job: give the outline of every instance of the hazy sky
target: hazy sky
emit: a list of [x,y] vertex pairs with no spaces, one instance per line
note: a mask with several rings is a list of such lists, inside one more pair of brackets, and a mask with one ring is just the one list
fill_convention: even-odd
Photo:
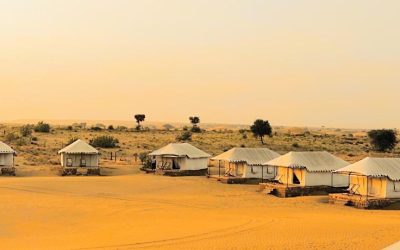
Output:
[[400,123],[400,1],[334,0],[329,1],[249,0],[238,1],[174,0],[124,0],[0,0],[0,120],[37,118],[48,119],[101,119],[130,120],[135,113],[145,113],[152,121],[187,121],[189,115],[200,115],[202,122],[250,123],[257,118],[269,119],[273,125],[294,125],[352,127],[398,127]]

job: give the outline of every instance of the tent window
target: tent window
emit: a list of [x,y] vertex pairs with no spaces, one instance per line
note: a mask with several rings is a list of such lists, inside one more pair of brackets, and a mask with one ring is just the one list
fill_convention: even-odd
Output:
[[67,158],[67,167],[72,167],[72,158]]
[[396,192],[400,192],[400,182],[395,182],[397,181],[393,182],[394,184],[394,191]]
[[81,159],[81,160],[80,164],[81,162],[80,166],[82,167],[86,167],[86,159]]

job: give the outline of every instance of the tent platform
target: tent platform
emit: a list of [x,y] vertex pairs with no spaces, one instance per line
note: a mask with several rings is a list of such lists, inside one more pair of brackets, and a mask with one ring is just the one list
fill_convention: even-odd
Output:
[[207,174],[207,169],[193,170],[164,170],[158,169],[153,172],[157,175],[170,176],[176,177],[181,176],[206,176]]
[[329,197],[329,203],[332,204],[339,204],[348,206],[352,206],[356,208],[363,209],[381,209],[391,205],[395,203],[400,203],[400,199],[379,198],[375,197],[369,197],[358,195],[345,193],[342,193],[338,194],[330,194]]
[[346,191],[346,187],[342,187],[320,186],[306,186],[306,187],[294,185],[289,185],[273,182],[268,182],[264,183],[259,183],[260,191],[266,194],[271,194],[281,198],[295,197],[302,196],[322,195],[326,195],[332,193],[342,193]]
[[100,175],[100,167],[63,167],[61,171],[61,175],[64,176],[96,176]]
[[4,167],[0,167],[0,175],[6,176],[6,175],[10,176],[14,176],[16,175],[16,171],[15,167],[6,167],[2,166]]
[[211,175],[206,176],[211,179],[213,179],[225,184],[249,184],[258,185],[258,184],[263,181],[259,178],[247,178],[237,177],[227,176]]

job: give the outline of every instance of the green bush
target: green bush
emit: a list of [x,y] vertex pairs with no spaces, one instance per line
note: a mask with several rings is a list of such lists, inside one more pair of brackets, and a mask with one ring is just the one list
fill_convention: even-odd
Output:
[[192,133],[188,131],[184,131],[182,134],[177,136],[176,139],[178,141],[191,141],[192,137]]
[[51,128],[49,124],[45,123],[42,121],[41,121],[37,123],[38,124],[34,126],[34,131],[37,132],[45,133],[49,133]]
[[90,144],[95,147],[106,148],[113,148],[117,147],[118,142],[119,143],[118,139],[115,138],[111,136],[98,136],[91,140],[90,139]]
[[33,130],[33,126],[28,124],[27,125],[23,125],[20,129],[20,132],[23,137],[27,137],[32,135]]

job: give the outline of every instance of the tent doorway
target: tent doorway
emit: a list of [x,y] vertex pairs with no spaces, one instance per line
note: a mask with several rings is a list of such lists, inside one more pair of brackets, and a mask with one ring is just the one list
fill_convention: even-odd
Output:
[[180,168],[180,167],[176,159],[175,158],[172,162],[172,169],[175,169],[179,170]]
[[300,181],[297,177],[295,173],[293,173],[293,178],[292,183],[295,184],[300,184]]

